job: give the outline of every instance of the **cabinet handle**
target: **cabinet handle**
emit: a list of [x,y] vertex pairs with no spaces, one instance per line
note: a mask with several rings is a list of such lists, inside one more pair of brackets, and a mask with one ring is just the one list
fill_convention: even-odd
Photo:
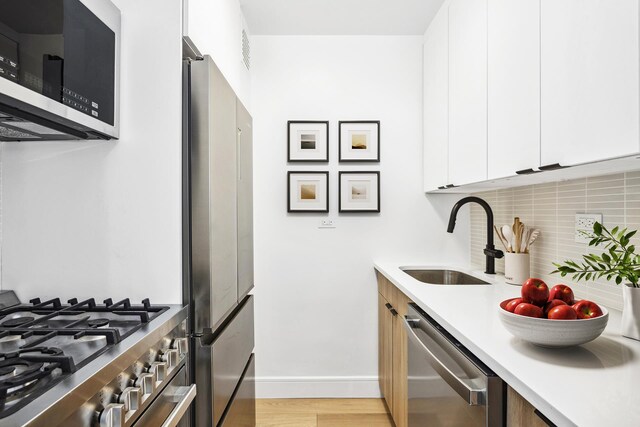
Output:
[[545,171],[557,170],[558,169],[564,168],[567,166],[563,166],[558,163],[554,163],[556,164],[551,164],[539,167],[540,170]]
[[524,169],[516,171],[515,173],[518,175],[524,175],[537,173],[540,171],[535,171],[534,169],[530,168],[526,169]]
[[393,308],[391,308],[390,311],[391,313],[394,317],[398,315],[398,312]]
[[439,186],[438,189],[446,189],[446,186]]
[[534,414],[544,422],[547,426],[552,427],[557,427],[554,423],[549,420],[546,416],[542,414],[539,410],[535,409],[534,410]]
[[445,186],[447,187],[445,188],[452,188],[456,186],[453,184],[449,184]]
[[385,306],[388,310],[391,310],[393,308],[391,304],[390,303],[386,303]]

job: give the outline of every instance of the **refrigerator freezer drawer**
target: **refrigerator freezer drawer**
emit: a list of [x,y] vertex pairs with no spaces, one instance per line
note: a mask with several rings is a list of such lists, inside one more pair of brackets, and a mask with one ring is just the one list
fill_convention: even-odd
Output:
[[[216,337],[212,343],[206,346],[200,345],[197,352],[196,369],[196,380],[199,392],[196,398],[197,415],[198,419],[197,426],[217,426],[232,398],[234,392],[241,379],[254,348],[254,300],[251,294],[240,305],[233,318],[222,326],[222,331],[216,331]],[[199,393],[202,387],[203,393]],[[205,380],[210,377],[210,381]]]
[[256,427],[255,391],[255,356],[252,355],[243,378],[229,407],[220,427]]

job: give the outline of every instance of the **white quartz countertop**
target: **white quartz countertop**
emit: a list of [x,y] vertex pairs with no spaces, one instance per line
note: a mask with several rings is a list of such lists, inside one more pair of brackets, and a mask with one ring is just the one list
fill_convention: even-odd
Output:
[[[558,426],[640,426],[640,342],[622,337],[620,333],[621,312],[610,309],[608,326],[599,338],[581,346],[563,349],[548,349],[533,345],[514,337],[502,325],[498,312],[500,301],[520,295],[520,286],[505,284],[503,276],[486,275],[482,272],[451,266],[446,267],[388,262],[375,262],[375,268],[439,323],[514,389]],[[465,272],[493,284],[491,286],[463,285],[432,285],[421,283],[403,272],[401,268],[448,268]]]

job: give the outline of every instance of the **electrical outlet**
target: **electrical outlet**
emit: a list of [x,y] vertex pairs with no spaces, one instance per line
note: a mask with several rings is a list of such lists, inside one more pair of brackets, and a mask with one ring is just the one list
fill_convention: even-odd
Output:
[[580,243],[589,243],[590,239],[581,232],[582,231],[590,233],[593,231],[593,225],[597,222],[602,223],[602,214],[594,214],[580,213],[575,215],[575,242]]
[[336,228],[336,226],[334,220],[328,219],[322,219],[319,228]]

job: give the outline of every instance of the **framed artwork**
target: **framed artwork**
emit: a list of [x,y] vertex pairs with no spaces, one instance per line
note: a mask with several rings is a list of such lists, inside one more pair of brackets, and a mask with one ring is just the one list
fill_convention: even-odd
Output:
[[356,171],[349,171],[347,172],[339,172],[339,212],[380,212],[380,172],[376,171],[368,171],[364,172]]
[[288,121],[288,147],[287,151],[288,157],[288,162],[329,162],[328,137],[329,121]]
[[288,190],[287,195],[288,200],[287,205],[287,211],[291,213],[300,212],[308,212],[325,213],[329,212],[329,172],[324,171],[320,172],[313,171],[309,172],[293,172],[289,171],[287,177]]
[[339,121],[339,162],[380,162],[380,121]]

